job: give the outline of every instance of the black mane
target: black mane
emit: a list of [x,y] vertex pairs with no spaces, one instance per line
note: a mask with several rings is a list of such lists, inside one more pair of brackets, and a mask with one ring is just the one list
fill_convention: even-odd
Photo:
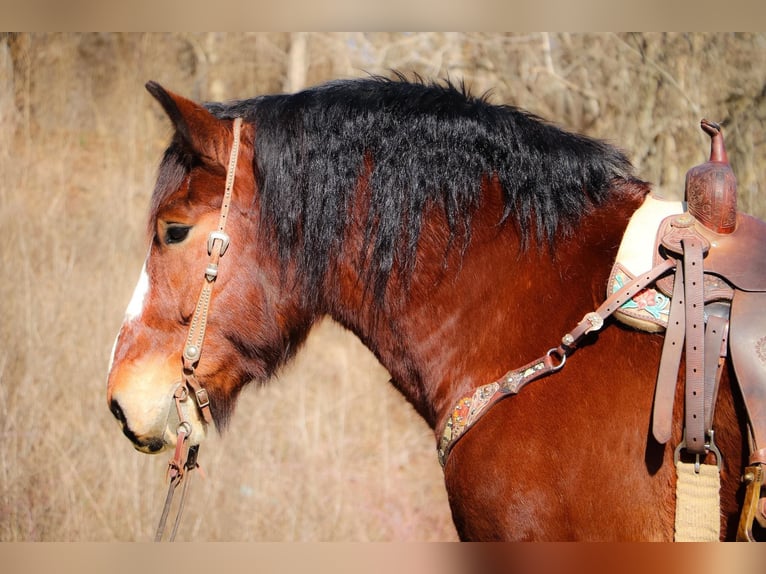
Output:
[[256,127],[254,167],[260,192],[262,220],[273,229],[281,257],[296,257],[302,276],[311,284],[321,283],[347,224],[347,208],[368,160],[371,171],[368,182],[371,201],[365,232],[372,249],[370,279],[374,292],[382,294],[396,258],[407,268],[417,246],[425,206],[433,201],[445,211],[452,237],[463,229],[467,240],[472,209],[479,203],[482,179],[495,176],[504,190],[506,205],[503,221],[513,216],[526,243],[531,226],[538,242],[551,239],[556,231],[570,228],[582,214],[605,199],[614,178],[631,178],[631,165],[620,151],[600,141],[569,133],[515,107],[493,105],[451,84],[412,83],[399,79],[371,78],[331,82],[296,94],[264,96],[235,102],[206,104],[207,109],[220,118],[242,116]]

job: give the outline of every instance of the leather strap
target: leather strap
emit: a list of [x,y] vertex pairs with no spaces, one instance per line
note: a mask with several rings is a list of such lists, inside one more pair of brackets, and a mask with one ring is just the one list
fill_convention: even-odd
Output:
[[594,311],[587,314],[573,330],[562,338],[562,345],[564,353],[568,350],[573,349],[581,338],[587,333],[598,330],[603,326],[604,320],[646,287],[675,267],[676,261],[666,259],[645,273],[639,275],[610,296]]
[[[684,438],[680,447],[695,455],[701,456],[707,452],[706,433],[711,428],[705,425],[707,420],[712,421],[712,402],[706,410],[706,379],[710,384],[707,394],[711,399],[715,391],[718,372],[718,364],[713,370],[713,375],[705,376],[705,350],[704,293],[703,285],[704,277],[703,259],[711,247],[710,242],[695,229],[694,220],[689,214],[685,213],[670,220],[669,226],[659,241],[669,259],[676,258],[682,262],[676,267],[671,307],[655,393],[652,429],[654,437],[662,444],[666,443],[671,437],[673,405],[681,352],[681,343],[685,340],[686,371],[685,376],[685,407]],[[719,343],[715,349],[717,363],[721,348]]]
[[653,410],[652,432],[655,439],[661,444],[667,443],[671,437],[673,414],[673,408],[684,339],[685,318],[683,276],[683,265],[677,265],[674,280],[669,316],[658,373]]
[[188,388],[181,382],[174,392],[174,399],[177,412],[180,421],[177,430],[176,445],[173,458],[168,462],[167,476],[169,484],[164,506],[155,535],[155,542],[162,542],[168,516],[177,486],[183,482],[183,488],[173,527],[169,538],[169,542],[175,539],[183,511],[191,477],[191,471],[199,467],[197,460],[199,445],[189,446],[187,440],[192,428],[182,408],[182,403],[188,399]]
[[170,481],[163,509],[155,536],[155,542],[161,542],[164,533],[168,516],[177,486],[183,482],[183,489],[169,541],[174,541],[180,522],[191,477],[190,471],[199,468],[197,457],[199,445],[188,446],[188,439],[192,431],[192,427],[185,414],[182,405],[190,394],[194,395],[196,403],[206,423],[210,425],[213,421],[207,390],[202,387],[196,378],[195,371],[201,356],[213,286],[217,278],[219,261],[229,246],[229,236],[224,233],[232,196],[239,150],[242,118],[235,118],[233,122],[233,141],[228,164],[225,188],[220,211],[218,226],[208,237],[207,248],[209,259],[204,275],[204,280],[187,335],[186,342],[182,353],[183,379],[174,393],[174,399],[179,420],[174,457],[169,461],[168,474]]
[[636,277],[610,296],[596,310],[586,314],[573,330],[562,337],[560,346],[549,349],[545,355],[517,369],[511,370],[495,381],[477,388],[473,393],[458,400],[445,424],[437,446],[437,452],[440,464],[444,466],[449,453],[459,439],[498,401],[508,396],[518,393],[524,386],[532,381],[556,372],[564,366],[568,354],[574,351],[581,338],[591,332],[599,330],[607,318],[644,288],[669,271],[676,265],[675,260],[667,259],[648,271]]
[[190,325],[182,355],[183,365],[183,380],[194,394],[198,406],[206,423],[213,423],[208,393],[196,380],[194,371],[201,357],[213,287],[218,274],[219,261],[229,246],[229,236],[225,233],[225,229],[232,196],[239,150],[242,118],[235,118],[233,122],[233,142],[229,159],[225,188],[221,206],[217,230],[209,234],[207,245],[209,259],[204,276],[204,281]]
[[702,242],[694,237],[686,237],[681,240],[683,251],[684,283],[686,336],[685,427],[686,450],[693,454],[703,455],[706,451],[705,442],[704,375],[704,306],[702,290],[703,278],[703,255]]
[[705,431],[708,435],[712,429],[717,395],[721,375],[727,354],[729,322],[727,317],[709,314],[705,334],[704,395]]

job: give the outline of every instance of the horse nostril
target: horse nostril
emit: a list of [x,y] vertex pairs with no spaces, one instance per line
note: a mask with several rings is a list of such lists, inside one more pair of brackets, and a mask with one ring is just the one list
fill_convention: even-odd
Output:
[[159,452],[165,448],[165,443],[163,439],[157,437],[141,438],[130,428],[125,414],[122,408],[116,400],[112,399],[109,404],[109,408],[111,412],[121,425],[123,434],[133,443],[135,447],[143,452],[155,453]]
[[123,424],[126,424],[126,419],[124,413],[122,409],[117,401],[113,399],[110,403],[110,410],[117,420]]
[[160,451],[164,448],[165,444],[162,439],[151,439],[146,442],[144,446],[151,452],[149,453],[155,453]]

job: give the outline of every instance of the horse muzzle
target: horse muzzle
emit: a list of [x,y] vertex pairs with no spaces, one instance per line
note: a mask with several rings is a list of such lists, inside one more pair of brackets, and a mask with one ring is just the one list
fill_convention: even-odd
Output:
[[[183,383],[178,381],[177,368],[172,368],[163,361],[142,361],[138,364],[117,365],[110,371],[107,398],[109,409],[120,424],[124,434],[140,452],[155,454],[174,447],[177,439],[179,426],[183,420],[187,426],[186,436],[190,446],[201,443],[207,435],[207,426],[196,406],[194,400],[176,401],[176,393]],[[169,384],[157,381],[176,381]]]

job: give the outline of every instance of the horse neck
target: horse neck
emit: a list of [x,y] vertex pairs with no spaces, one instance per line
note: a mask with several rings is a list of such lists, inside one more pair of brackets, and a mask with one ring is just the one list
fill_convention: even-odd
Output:
[[[641,201],[646,190],[636,190],[609,201],[583,218],[572,236],[556,239],[555,247],[533,245],[523,250],[514,224],[497,225],[503,208],[499,190],[488,190],[473,220],[470,243],[463,253],[459,238],[445,254],[449,240],[438,215],[432,213],[424,224],[417,255],[417,263],[408,282],[400,280],[395,269],[382,305],[374,305],[360,275],[359,254],[347,254],[333,279],[328,308],[330,316],[355,333],[389,371],[393,383],[437,433],[458,398],[545,353],[588,312],[603,300],[610,269],[626,223]],[[363,242],[358,236],[345,244],[360,246]]]

